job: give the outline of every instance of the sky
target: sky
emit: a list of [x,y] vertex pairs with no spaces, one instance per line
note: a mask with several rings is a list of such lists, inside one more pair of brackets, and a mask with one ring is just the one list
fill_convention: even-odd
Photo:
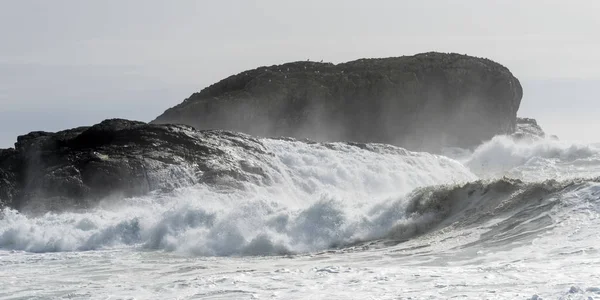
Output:
[[599,141],[600,123],[597,116],[600,111],[600,17],[600,1],[474,0],[441,1],[359,0],[330,1],[236,0],[193,1],[123,0],[88,1],[70,0],[7,0],[0,3],[0,148],[12,146],[17,136],[35,130],[53,131],[84,125],[90,125],[112,117],[149,121],[195,92],[230,75],[260,66],[307,59],[337,63],[362,58],[401,56],[430,51],[453,52],[488,58],[507,66],[523,85],[524,93],[519,115],[536,118],[546,131],[565,139],[584,141]]

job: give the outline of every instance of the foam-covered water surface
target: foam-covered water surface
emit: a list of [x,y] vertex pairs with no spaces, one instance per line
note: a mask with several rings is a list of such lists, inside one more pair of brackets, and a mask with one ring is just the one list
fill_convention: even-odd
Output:
[[473,150],[453,149],[449,157],[408,151],[388,145],[335,143],[323,144],[284,139],[261,139],[268,153],[264,161],[248,161],[254,165],[264,164],[270,180],[248,182],[221,188],[199,185],[128,199],[108,199],[97,207],[83,211],[50,212],[29,215],[5,208],[0,217],[0,298],[141,299],[249,299],[362,298],[393,299],[402,298],[423,299],[451,297],[509,299],[586,299],[600,296],[600,213],[600,152],[596,146],[548,140],[516,141],[506,137],[497,137]]
[[436,184],[466,182],[477,177],[459,163],[450,159],[425,153],[415,153],[391,146],[379,145],[356,146],[345,144],[311,144],[295,141],[265,140],[268,149],[273,153],[271,175],[274,183],[262,185],[247,182],[243,188],[216,189],[203,185],[186,188],[167,195],[153,195],[105,204],[85,212],[49,212],[42,216],[27,216],[11,210],[4,211],[0,224],[0,248],[34,252],[79,251],[131,246],[136,248],[173,251],[196,255],[220,256],[235,255],[265,255],[308,252],[382,236],[395,220],[403,218],[403,211],[399,210],[384,219],[371,211],[371,207],[401,196],[418,187]]

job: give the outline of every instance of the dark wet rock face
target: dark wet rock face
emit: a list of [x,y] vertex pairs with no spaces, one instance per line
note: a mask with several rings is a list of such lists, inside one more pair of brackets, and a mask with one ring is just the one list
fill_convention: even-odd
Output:
[[255,157],[268,155],[259,141],[247,135],[222,131],[198,131],[186,125],[161,125],[114,119],[89,127],[78,128],[55,133],[35,132],[19,137],[14,149],[0,150],[0,205],[25,210],[37,210],[41,211],[71,207],[86,207],[110,196],[135,196],[158,190],[168,190],[201,182],[224,187],[253,181],[264,182],[270,180],[264,171],[264,161]]
[[13,149],[0,149],[0,208],[6,205],[10,205],[13,199],[16,195],[18,191],[18,187],[15,185],[18,180],[16,175],[18,170],[18,165],[16,155],[16,151]]
[[287,136],[324,141],[378,142],[398,145],[411,149],[435,151],[444,146],[471,147],[498,134],[512,134],[516,128],[516,115],[522,96],[521,85],[508,69],[490,60],[456,54],[426,53],[413,56],[379,59],[364,59],[336,65],[327,63],[297,62],[251,70],[225,79],[193,95],[180,104],[164,112],[153,123],[183,123],[202,129],[224,129],[238,131],[260,136]]

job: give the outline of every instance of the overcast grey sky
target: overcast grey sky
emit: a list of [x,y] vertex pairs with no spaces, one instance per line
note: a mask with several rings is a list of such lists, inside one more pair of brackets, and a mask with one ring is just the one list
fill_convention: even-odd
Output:
[[546,130],[562,137],[581,140],[600,140],[593,135],[600,132],[600,122],[596,120],[600,107],[600,17],[600,1],[507,0],[423,1],[306,0],[302,1],[262,0],[177,1],[139,0],[88,1],[70,0],[7,0],[0,3],[0,147],[10,147],[18,135],[34,130],[57,130],[80,125],[89,125],[112,116],[148,121],[196,91],[229,75],[259,66],[307,59],[340,62],[365,57],[383,57],[407,55],[428,51],[454,52],[490,58],[507,66],[523,82],[525,94],[519,115],[537,118]]

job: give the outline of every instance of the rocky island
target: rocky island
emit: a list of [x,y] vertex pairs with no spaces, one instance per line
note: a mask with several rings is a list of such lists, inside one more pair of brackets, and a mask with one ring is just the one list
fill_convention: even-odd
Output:
[[339,64],[308,62],[296,62],[251,70],[227,78],[193,95],[180,104],[170,109],[150,123],[113,119],[95,125],[56,132],[33,132],[19,137],[13,149],[0,149],[0,206],[30,211],[44,211],[67,207],[88,207],[105,198],[133,196],[201,183],[222,187],[230,187],[243,182],[270,182],[264,170],[271,167],[268,153],[257,136],[280,136],[321,141],[344,141],[358,143],[386,143],[413,150],[437,151],[442,147],[474,147],[497,134],[515,134],[517,129],[528,134],[539,134],[534,120],[516,118],[522,95],[521,85],[508,69],[490,60],[457,54],[426,53],[418,55],[380,59],[365,59]]
[[472,147],[499,134],[512,134],[516,128],[516,117],[523,92],[519,82],[508,69],[491,60],[463,55],[431,52],[410,56],[376,59],[362,59],[340,64],[309,62],[296,62],[250,70],[227,78],[192,95],[182,103],[164,112],[153,123],[181,123],[204,129],[216,128],[243,132],[257,136],[285,136],[323,141],[349,141],[387,143],[413,150],[437,151],[442,147]]

